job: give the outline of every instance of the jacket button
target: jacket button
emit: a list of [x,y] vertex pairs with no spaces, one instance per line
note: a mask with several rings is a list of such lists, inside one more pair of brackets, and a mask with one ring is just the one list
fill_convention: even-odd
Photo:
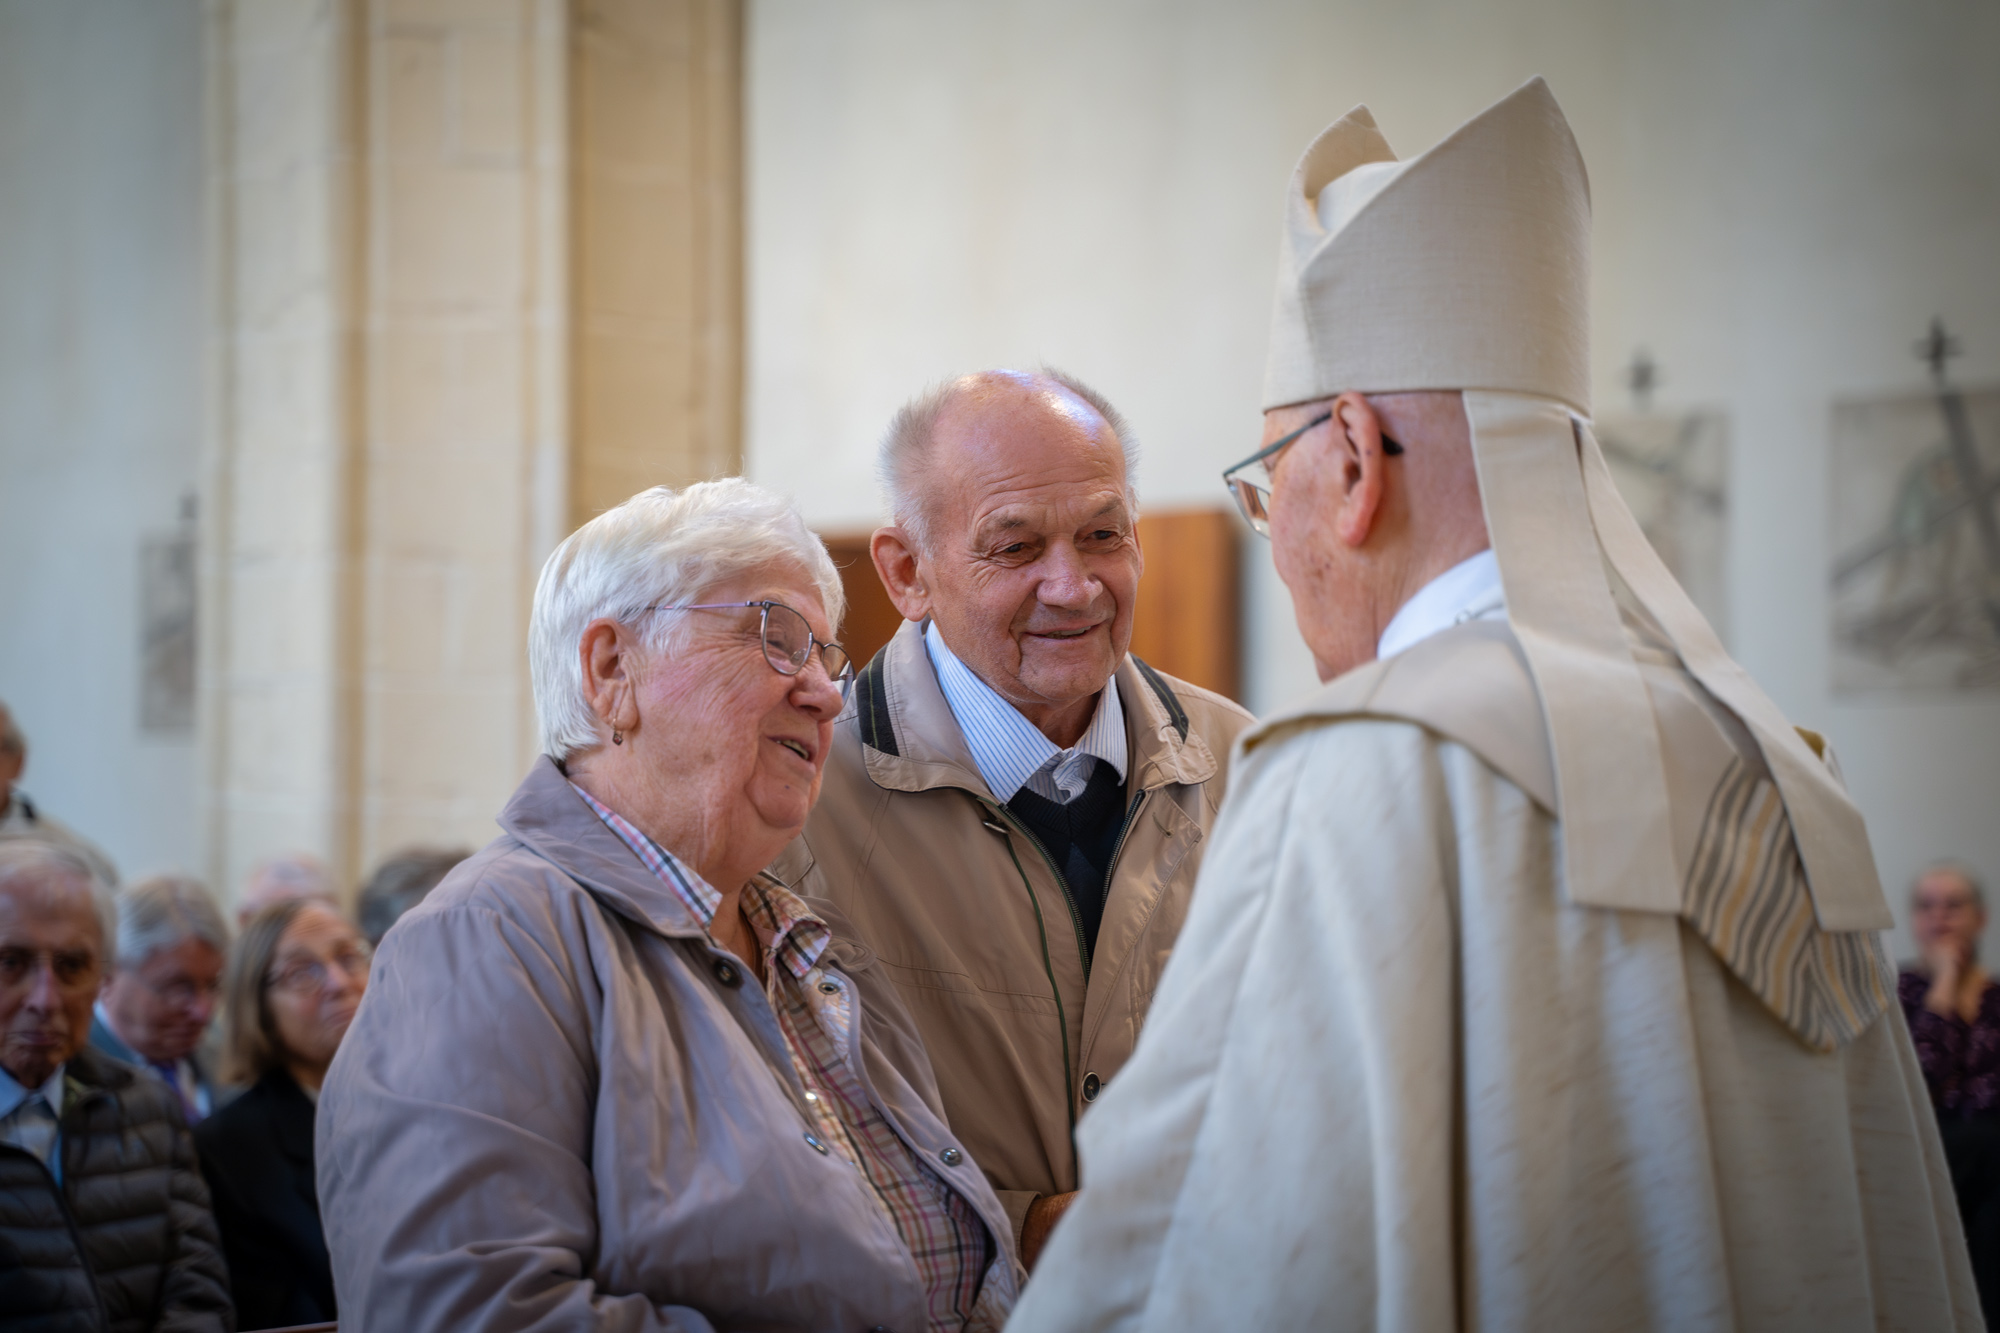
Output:
[[947,1147],[940,1152],[940,1160],[947,1166],[957,1166],[964,1160],[962,1152],[957,1147]]
[[828,1153],[828,1147],[815,1135],[808,1132],[803,1136],[805,1143],[824,1156]]
[[832,995],[840,993],[840,988],[838,984],[830,981],[824,981],[819,984],[818,989],[825,994]]
[[741,986],[742,978],[740,970],[727,960],[717,959],[713,963],[713,972],[719,983],[726,987],[733,989]]
[[1092,1072],[1087,1072],[1084,1078],[1082,1086],[1082,1097],[1085,1102],[1094,1101],[1101,1089],[1102,1084],[1099,1076]]

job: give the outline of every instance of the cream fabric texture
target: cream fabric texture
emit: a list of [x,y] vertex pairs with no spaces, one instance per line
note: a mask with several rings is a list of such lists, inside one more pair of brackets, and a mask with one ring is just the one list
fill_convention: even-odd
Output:
[[[1366,107],[1358,107],[1321,134],[1301,158],[1288,189],[1264,401],[1267,408],[1327,397],[1352,388],[1373,392],[1478,388],[1546,396],[1589,412],[1588,310],[1590,202],[1585,166],[1547,84],[1537,78],[1424,154],[1400,165],[1387,184],[1363,174],[1364,188],[1339,201],[1339,180],[1368,165],[1396,160]],[[1332,185],[1337,203],[1324,224],[1319,213],[1322,195]]]
[[[1981,1328],[1977,1299],[1926,1088],[1898,1008],[1888,1005],[1817,1050],[1774,1008],[1796,998],[1784,984],[1753,991],[1704,935],[1714,920],[1575,907],[1564,901],[1552,772],[1528,675],[1504,624],[1475,622],[1442,632],[1391,661],[1344,676],[1300,708],[1246,733],[1231,764],[1231,790],[1184,929],[1133,1057],[1078,1128],[1083,1190],[1045,1251],[1009,1327],[1038,1330],[1642,1330],[1830,1333]],[[1648,653],[1648,681],[1673,700],[1667,760],[1678,780],[1727,800],[1761,763],[1746,733],[1662,652]],[[1821,933],[1800,898],[1788,932],[1861,945],[1861,969],[1883,966],[1873,936]],[[1728,874],[1693,876],[1687,905],[1694,916],[1741,881]],[[1770,833],[1769,808],[1730,804],[1725,833]],[[1697,816],[1671,836],[1694,847],[1712,842],[1714,819]]]
[[1892,925],[1860,814],[1761,690],[1723,651],[1716,636],[1650,551],[1616,490],[1592,475],[1603,466],[1588,426],[1589,185],[1575,140],[1548,86],[1537,77],[1418,157],[1399,163],[1364,106],[1347,114],[1307,148],[1288,187],[1265,394],[1267,409],[1344,393],[1463,390],[1491,542],[1500,566],[1510,615],[1542,696],[1557,778],[1566,891],[1575,905],[1676,913],[1687,866],[1676,861],[1668,831],[1672,818],[1654,717],[1639,672],[1622,643],[1607,563],[1666,632],[1694,674],[1752,730],[1795,828],[1817,922],[1828,930],[1876,930]]

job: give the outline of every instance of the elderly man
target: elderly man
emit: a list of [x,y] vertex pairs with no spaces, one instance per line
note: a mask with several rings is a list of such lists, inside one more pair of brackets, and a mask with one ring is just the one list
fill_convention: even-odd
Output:
[[1130,431],[1104,398],[1062,373],[995,372],[958,379],[906,405],[891,424],[880,463],[896,522],[874,533],[871,552],[882,581],[907,623],[862,674],[837,731],[822,798],[803,835],[773,870],[822,900],[879,954],[914,1016],[929,1051],[947,1116],[1002,1195],[1028,1263],[1077,1184],[1072,1126],[1125,1064],[1180,926],[1224,784],[1223,755],[1250,717],[1229,700],[1158,672],[1127,653],[1142,556],[1136,535]]
[[183,1333],[233,1328],[226,1276],[206,1189],[176,1099],[156,1081],[85,1046],[92,1001],[100,984],[113,909],[87,862],[67,849],[28,840],[0,842],[0,1325],[9,1328],[170,1330]]
[[115,886],[119,879],[113,862],[101,849],[63,823],[51,817],[15,787],[26,767],[28,744],[7,706],[0,702],[0,840],[19,837],[33,838],[61,845],[83,858],[100,881]]
[[175,1091],[190,1125],[216,1110],[227,1094],[200,1049],[217,1007],[229,939],[226,921],[205,888],[194,879],[162,875],[130,885],[118,895],[113,968],[97,1005],[90,1042],[108,1056],[149,1069]]
[[1335,124],[1304,155],[1291,185],[1266,395],[1265,450],[1231,473],[1248,513],[1268,534],[1326,689],[1247,734],[1186,931],[1133,1062],[1080,1132],[1085,1184],[1017,1312],[1022,1326],[1045,1329],[1977,1329],[1981,1320],[1937,1137],[1876,930],[1890,922],[1863,827],[1818,739],[1796,731],[1731,659],[1644,540],[1614,488],[1587,419],[1588,194],[1581,158],[1548,88],[1536,79],[1416,159],[1398,163],[1364,109]]

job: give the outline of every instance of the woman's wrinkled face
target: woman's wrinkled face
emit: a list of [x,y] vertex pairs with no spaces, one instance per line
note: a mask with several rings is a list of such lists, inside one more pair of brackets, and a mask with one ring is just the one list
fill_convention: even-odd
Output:
[[1918,882],[1913,893],[1912,932],[1920,947],[1927,951],[1948,944],[1975,950],[1986,923],[1986,917],[1971,887],[1960,874],[1947,870],[1926,873]]
[[284,1059],[322,1070],[330,1062],[356,1012],[367,983],[368,949],[358,931],[329,906],[310,902],[297,912],[279,939],[265,978],[265,997]]
[[[679,799],[701,809],[708,839],[776,841],[772,854],[803,827],[817,796],[842,698],[826,673],[816,645],[801,673],[789,677],[773,669],[764,655],[758,608],[667,613],[687,617],[678,646],[646,663],[635,691],[643,723],[633,741],[646,746],[648,765],[667,786],[680,787]],[[707,590],[697,600],[702,604],[774,601],[797,611],[822,643],[833,636],[818,594],[804,574],[768,571]]]

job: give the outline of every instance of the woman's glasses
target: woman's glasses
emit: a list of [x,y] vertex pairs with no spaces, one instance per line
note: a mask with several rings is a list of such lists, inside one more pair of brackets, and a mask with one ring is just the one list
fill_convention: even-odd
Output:
[[328,957],[295,956],[285,961],[265,977],[267,984],[272,988],[298,994],[315,995],[326,987],[336,967],[350,981],[366,980],[371,964],[371,954],[367,945],[357,942],[336,951]]
[[841,645],[818,640],[801,614],[779,602],[766,600],[740,603],[648,606],[647,611],[687,611],[760,609],[760,634],[764,657],[773,670],[787,677],[796,676],[805,669],[816,643],[819,647],[822,667],[845,701],[855,674],[851,660]]

